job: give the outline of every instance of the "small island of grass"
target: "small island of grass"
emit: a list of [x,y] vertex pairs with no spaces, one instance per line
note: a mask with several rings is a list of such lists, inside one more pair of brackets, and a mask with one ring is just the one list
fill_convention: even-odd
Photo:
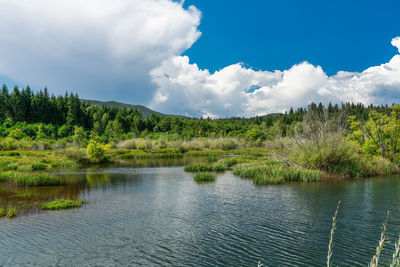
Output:
[[197,173],[194,177],[194,180],[197,182],[210,182],[215,180],[216,176],[214,173],[204,172],[199,172],[201,173]]
[[57,200],[49,202],[46,202],[42,203],[41,208],[45,210],[60,210],[64,209],[77,208],[82,206],[85,202],[81,200],[61,199],[57,199]]

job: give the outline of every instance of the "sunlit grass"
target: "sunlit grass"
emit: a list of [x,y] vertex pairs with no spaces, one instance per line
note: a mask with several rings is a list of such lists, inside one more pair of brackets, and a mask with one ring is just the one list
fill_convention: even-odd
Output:
[[74,208],[81,207],[85,202],[81,200],[63,199],[59,199],[54,201],[49,202],[45,202],[41,204],[41,208],[47,210],[58,210]]

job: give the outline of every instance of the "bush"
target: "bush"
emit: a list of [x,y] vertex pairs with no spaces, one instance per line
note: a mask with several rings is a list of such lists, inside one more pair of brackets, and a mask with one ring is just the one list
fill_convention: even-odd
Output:
[[332,136],[319,139],[317,143],[310,140],[305,140],[297,144],[292,150],[289,158],[296,163],[307,168],[324,170],[328,172],[351,177],[362,177],[366,175],[360,153],[360,147],[356,144],[343,138],[340,136]]
[[104,162],[105,160],[105,152],[107,148],[107,146],[99,143],[97,141],[91,140],[88,145],[86,149],[86,152],[88,157],[90,161],[95,162]]
[[71,147],[64,149],[62,153],[69,159],[74,160],[78,162],[80,162],[87,157],[86,156],[85,150],[75,146],[74,146],[72,147]]
[[125,140],[119,143],[117,146],[119,149],[136,149],[137,147],[136,148],[136,143],[134,139],[127,139],[129,140]]

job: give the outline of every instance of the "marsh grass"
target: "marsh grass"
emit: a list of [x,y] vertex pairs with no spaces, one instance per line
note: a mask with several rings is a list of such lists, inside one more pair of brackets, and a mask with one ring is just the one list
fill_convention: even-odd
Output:
[[13,218],[17,216],[18,214],[17,208],[15,207],[9,207],[6,212],[6,217],[11,218]]
[[259,185],[276,184],[280,184],[280,183],[297,181],[308,182],[319,181],[321,177],[318,171],[311,170],[307,170],[295,168],[291,168],[283,165],[278,165],[271,161],[271,164],[260,162],[258,163],[252,163],[242,164],[235,166],[233,170],[233,174],[247,179],[253,179],[254,183]]
[[57,199],[57,200],[49,202],[45,202],[41,204],[41,208],[45,210],[60,210],[64,209],[77,208],[82,206],[85,202],[81,200],[65,199]]
[[2,207],[0,207],[0,218],[6,216],[6,209]]
[[195,173],[194,180],[197,182],[211,182],[215,180],[216,176],[214,173],[206,172],[200,172],[196,174]]
[[225,166],[222,164],[218,162],[213,164],[201,163],[196,163],[190,164],[184,167],[184,171],[187,172],[222,172],[226,170]]
[[3,172],[1,173],[0,174],[0,181],[5,182],[9,182],[14,183],[19,186],[57,186],[62,184],[61,179],[55,176],[50,175],[46,174],[40,174],[21,172]]

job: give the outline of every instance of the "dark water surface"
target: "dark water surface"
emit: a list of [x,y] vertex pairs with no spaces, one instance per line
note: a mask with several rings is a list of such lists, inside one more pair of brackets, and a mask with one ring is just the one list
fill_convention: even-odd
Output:
[[[3,187],[0,191],[0,205],[17,204],[23,214],[14,219],[0,219],[0,266],[251,266],[256,266],[260,259],[265,266],[326,266],[325,262],[331,221],[338,200],[342,201],[336,232],[333,259],[336,266],[366,266],[373,254],[379,238],[382,224],[387,210],[391,212],[388,224],[388,234],[391,242],[387,244],[383,259],[386,263],[391,255],[392,249],[400,231],[400,177],[389,177],[337,182],[301,183],[273,186],[256,186],[249,180],[243,180],[227,172],[219,175],[214,183],[196,185],[191,174],[184,173],[182,167],[158,167],[179,165],[181,162],[158,163],[154,161],[151,165],[158,168],[132,167],[128,164],[115,167],[65,171],[59,174],[66,179],[68,185],[64,187],[18,190]],[[78,196],[88,203],[81,208],[63,211],[37,212],[34,203],[59,197],[74,197]]]

